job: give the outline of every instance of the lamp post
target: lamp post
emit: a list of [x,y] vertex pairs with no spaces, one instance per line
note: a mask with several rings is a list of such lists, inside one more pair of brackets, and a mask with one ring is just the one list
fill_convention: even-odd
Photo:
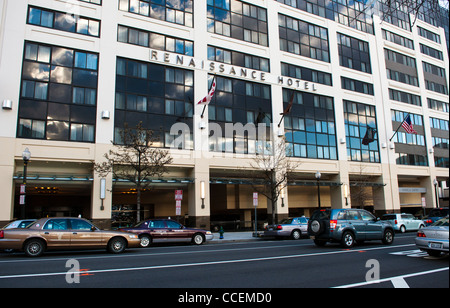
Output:
[[205,207],[206,190],[205,186],[205,182],[203,181],[201,181],[200,184],[200,191],[202,203],[201,208],[204,209]]
[[25,203],[26,191],[27,171],[27,165],[31,157],[31,153],[28,148],[25,148],[25,149],[22,154],[22,158],[24,163],[23,176],[23,180],[20,191],[21,196],[20,197],[20,215],[21,219],[25,219]]
[[318,208],[321,209],[320,191],[320,182],[321,174],[318,170],[315,175],[316,180],[317,178],[317,183],[318,199]]
[[439,199],[438,190],[437,186],[438,188],[438,182],[436,178],[435,180],[434,178],[433,183],[435,187],[435,191],[436,203],[436,207],[439,208]]

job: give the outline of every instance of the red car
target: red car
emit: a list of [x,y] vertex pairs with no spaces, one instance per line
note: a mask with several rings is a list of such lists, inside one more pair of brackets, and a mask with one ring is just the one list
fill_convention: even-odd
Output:
[[150,220],[146,220],[139,223],[135,226],[130,228],[122,228],[120,231],[130,232],[138,235],[141,241],[141,247],[149,247],[152,243],[177,242],[190,242],[197,245],[201,245],[205,242],[213,239],[213,234],[209,231],[198,229],[188,228],[177,222],[169,219],[152,219]]

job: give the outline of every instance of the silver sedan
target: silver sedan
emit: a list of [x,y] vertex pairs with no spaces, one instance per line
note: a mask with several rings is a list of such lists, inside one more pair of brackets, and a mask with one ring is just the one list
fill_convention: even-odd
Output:
[[449,253],[449,216],[441,219],[432,224],[431,226],[423,228],[419,230],[416,237],[415,242],[418,248],[426,252],[431,256],[439,256],[443,253]]
[[298,240],[303,236],[307,236],[307,230],[308,222],[309,218],[302,216],[303,217],[290,218],[282,220],[279,225],[271,225],[267,226],[264,232],[264,237],[290,237],[291,239]]

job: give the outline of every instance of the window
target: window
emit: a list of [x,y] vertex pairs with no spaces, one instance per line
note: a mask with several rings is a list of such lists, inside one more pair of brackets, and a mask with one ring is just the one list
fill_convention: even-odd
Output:
[[26,42],[25,45],[19,106],[19,117],[17,133],[17,137],[24,138],[70,141],[95,142],[95,132],[97,89],[98,54],[55,46]]
[[132,28],[120,25],[118,27],[118,41],[121,42],[150,48],[159,50],[172,52],[189,56],[193,56],[194,51],[193,42],[186,40],[165,35]]
[[239,66],[262,71],[266,72],[270,72],[269,65],[269,59],[264,58],[242,53],[240,52],[224,49],[218,47],[208,46],[208,60]]
[[281,63],[281,71],[282,75],[294,78],[313,82],[330,86],[332,86],[332,75],[329,73],[319,71],[311,69],[305,67],[301,67],[286,63]]
[[[376,108],[375,106],[344,100],[344,118],[346,135],[347,155],[347,159],[350,161],[356,161],[380,163],[379,144],[377,131]],[[366,145],[363,142],[369,128],[373,129],[373,141],[372,141]]]
[[91,228],[94,226],[88,222],[84,220],[76,219],[70,219],[71,227],[72,230],[80,230],[91,231]]
[[47,221],[43,228],[43,230],[61,230],[59,231],[69,230],[68,221],[67,219],[49,219],[51,220]]
[[193,27],[193,0],[169,0],[165,1],[157,0],[119,0],[119,8],[120,10],[165,21],[182,25],[189,27]]
[[352,2],[348,4],[346,1],[338,0],[323,1],[311,0],[300,1],[294,0],[277,0],[277,1],[306,12],[332,20],[358,30],[373,34],[373,23],[371,15],[371,10],[367,10],[363,3],[358,1]]
[[193,149],[193,134],[183,134],[184,138],[181,145],[173,143],[180,140],[179,132],[175,135],[170,134],[172,126],[177,123],[185,123],[192,133],[194,105],[193,103],[194,95],[193,71],[123,58],[117,58],[117,71],[115,105],[116,114],[115,133],[115,141],[120,142],[120,130],[124,128],[126,123],[129,127],[135,127],[140,121],[146,129],[152,130],[159,140],[152,145],[156,147]]
[[100,37],[100,21],[82,16],[75,16],[64,12],[60,12],[31,6],[28,9],[28,24],[51,28],[67,32],[77,33],[91,36]]
[[281,50],[326,62],[330,62],[328,40],[328,30],[325,28],[283,15],[279,13],[279,22],[280,46]]
[[[329,159],[333,160],[337,159],[336,132],[335,126],[333,98],[325,96],[294,91],[294,104],[290,114],[285,117],[285,134],[287,145],[287,156],[322,159]],[[292,91],[283,88],[283,95],[284,107],[287,107],[292,96]]]
[[356,80],[344,77],[341,77],[341,84],[342,88],[348,90],[366,94],[370,95],[374,95],[373,85],[371,84]]
[[340,65],[346,67],[367,73],[371,73],[370,55],[368,43],[348,36],[343,34],[338,33],[338,48],[340,60]]
[[257,6],[236,0],[219,0],[221,1],[207,0],[207,24],[208,32],[214,33],[257,44],[264,46],[268,46],[268,37],[267,12],[265,8],[261,8]]

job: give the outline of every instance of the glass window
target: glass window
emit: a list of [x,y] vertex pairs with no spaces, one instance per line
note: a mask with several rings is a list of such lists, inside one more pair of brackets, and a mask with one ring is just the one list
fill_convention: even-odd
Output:
[[70,221],[72,230],[80,230],[91,231],[91,228],[94,226],[88,222],[84,220],[78,219],[71,219]]
[[43,230],[61,230],[59,231],[69,230],[68,221],[67,219],[49,219],[51,220],[47,221],[43,228]]

